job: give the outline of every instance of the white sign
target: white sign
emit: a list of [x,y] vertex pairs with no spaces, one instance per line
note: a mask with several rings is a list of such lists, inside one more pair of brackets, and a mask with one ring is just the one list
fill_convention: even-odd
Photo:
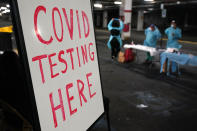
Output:
[[160,7],[161,10],[165,9],[164,8],[164,4],[161,4]]
[[162,12],[162,18],[166,18],[167,10],[168,9],[163,9]]
[[42,131],[85,131],[93,124],[104,111],[100,78],[96,47],[90,2],[89,0],[18,0],[18,5],[27,54],[36,102],[41,128]]

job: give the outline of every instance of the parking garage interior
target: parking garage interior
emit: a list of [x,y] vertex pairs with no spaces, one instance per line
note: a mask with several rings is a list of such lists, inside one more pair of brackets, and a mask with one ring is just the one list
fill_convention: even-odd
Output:
[[[107,46],[110,35],[110,31],[108,29],[108,24],[112,18],[119,18],[124,15],[123,5],[127,0],[91,0],[92,4],[92,10],[96,42],[102,83],[103,95],[109,99],[109,110],[110,130],[107,124],[107,117],[103,116],[95,123],[91,129],[92,131],[175,131],[193,131],[197,130],[196,124],[197,118],[197,84],[196,80],[197,76],[197,71],[195,66],[180,65],[180,75],[174,77],[162,76],[160,73],[160,56],[156,57],[155,63],[150,67],[143,65],[146,57],[146,52],[133,50],[136,56],[134,61],[127,63],[120,63],[116,60],[112,62],[110,51]],[[130,6],[130,36],[123,40],[123,45],[133,42],[136,44],[143,45],[146,36],[144,32],[152,23],[157,26],[161,33],[162,37],[157,43],[157,48],[165,49],[168,37],[164,34],[165,29],[169,27],[172,20],[176,21],[177,25],[182,31],[182,37],[179,41],[182,46],[179,52],[196,56],[197,56],[197,0],[130,0],[131,5]],[[14,89],[9,95],[6,86],[0,86],[0,131],[21,131],[24,125],[32,129],[32,123],[31,106],[29,98],[23,101],[23,99],[28,97],[25,93],[24,89]],[[18,60],[20,64],[20,57],[13,27],[12,19],[11,15],[12,9],[10,6],[9,0],[0,0],[0,53],[2,56],[5,51],[14,51],[19,56]],[[1,75],[1,83],[10,77],[12,80],[7,86],[19,85],[21,79],[16,77],[20,77],[25,72],[12,71],[16,74],[8,71],[9,75]],[[17,99],[17,95],[14,93],[19,91],[24,96]],[[21,66],[20,68],[24,67],[20,65],[15,65],[14,63],[9,67],[17,70],[16,66]],[[0,68],[4,68],[2,62],[0,62]],[[124,52],[125,50],[122,46],[121,51]],[[30,107],[24,108],[24,104]]]

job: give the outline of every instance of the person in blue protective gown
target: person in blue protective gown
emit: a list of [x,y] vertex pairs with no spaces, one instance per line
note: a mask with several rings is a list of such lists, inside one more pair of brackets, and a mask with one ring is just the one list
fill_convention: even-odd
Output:
[[113,60],[116,56],[117,57],[118,54],[122,45],[121,34],[124,27],[124,26],[123,22],[119,19],[114,18],[109,22],[108,26],[108,30],[109,30],[111,34],[109,40],[107,44],[108,48],[111,49],[111,56]]
[[[144,41],[144,45],[150,47],[156,48],[157,41],[161,38],[161,34],[158,28],[153,24],[151,24],[150,27],[148,27],[145,31],[145,35],[146,37]],[[148,64],[152,63],[152,61],[153,57],[151,56],[149,52],[147,52],[147,57],[145,62],[144,63],[144,64]]]
[[[182,46],[178,43],[178,41],[182,36],[182,32],[180,28],[178,28],[175,20],[174,19],[171,23],[171,26],[165,30],[165,34],[167,35],[168,39],[166,48],[168,49],[166,50],[171,50],[172,53],[176,53],[180,51],[178,50],[180,50]],[[170,68],[170,72],[173,74],[176,74],[178,71],[178,65],[177,63],[172,61],[170,63],[167,59],[163,66],[163,72],[161,73],[165,73],[166,72],[166,68],[168,67]]]
[[182,36],[181,29],[177,27],[175,20],[174,19],[171,23],[171,27],[170,27],[165,30],[165,34],[167,35],[168,39],[167,44],[167,48],[172,48],[176,51],[180,51],[178,50],[182,47],[178,42],[178,41]]

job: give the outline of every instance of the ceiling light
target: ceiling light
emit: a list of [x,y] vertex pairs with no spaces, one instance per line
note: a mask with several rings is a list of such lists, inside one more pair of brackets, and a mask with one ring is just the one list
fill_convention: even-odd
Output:
[[152,11],[153,10],[155,9],[153,8],[148,8],[148,10]]
[[2,10],[6,10],[8,8],[4,7],[1,7],[0,9]]
[[3,14],[10,13],[10,10],[8,9],[5,10],[1,12]]
[[177,4],[181,4],[181,2],[179,1],[177,1]]
[[4,11],[1,13],[4,14],[8,12]]
[[5,11],[9,13],[11,11],[9,9],[5,10]]
[[144,11],[144,14],[148,13],[148,11]]
[[96,3],[94,5],[95,8],[102,8],[104,6],[102,4]]
[[115,1],[114,4],[121,5],[123,3],[120,1]]
[[9,8],[11,6],[8,4],[5,6]]
[[153,2],[155,0],[145,0],[143,1],[149,2]]

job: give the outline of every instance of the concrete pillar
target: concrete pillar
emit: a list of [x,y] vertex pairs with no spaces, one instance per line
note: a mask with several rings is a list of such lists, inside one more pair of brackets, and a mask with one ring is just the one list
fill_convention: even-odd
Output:
[[125,39],[129,39],[131,36],[131,25],[132,11],[132,0],[122,0],[122,7],[120,8],[121,12],[120,10],[120,16],[123,12],[124,16],[124,25],[125,25],[129,26],[129,30],[127,32],[123,32],[122,34],[122,38],[125,40]]
[[105,11],[103,13],[103,28],[107,28],[108,22],[108,13],[109,12]]
[[100,26],[101,20],[101,18],[100,13],[96,13],[96,26]]
[[144,21],[144,11],[143,10],[139,10],[138,13],[137,26],[137,31],[143,31]]
[[120,5],[119,12],[119,16],[124,16],[124,4],[125,0],[122,0],[122,4]]

